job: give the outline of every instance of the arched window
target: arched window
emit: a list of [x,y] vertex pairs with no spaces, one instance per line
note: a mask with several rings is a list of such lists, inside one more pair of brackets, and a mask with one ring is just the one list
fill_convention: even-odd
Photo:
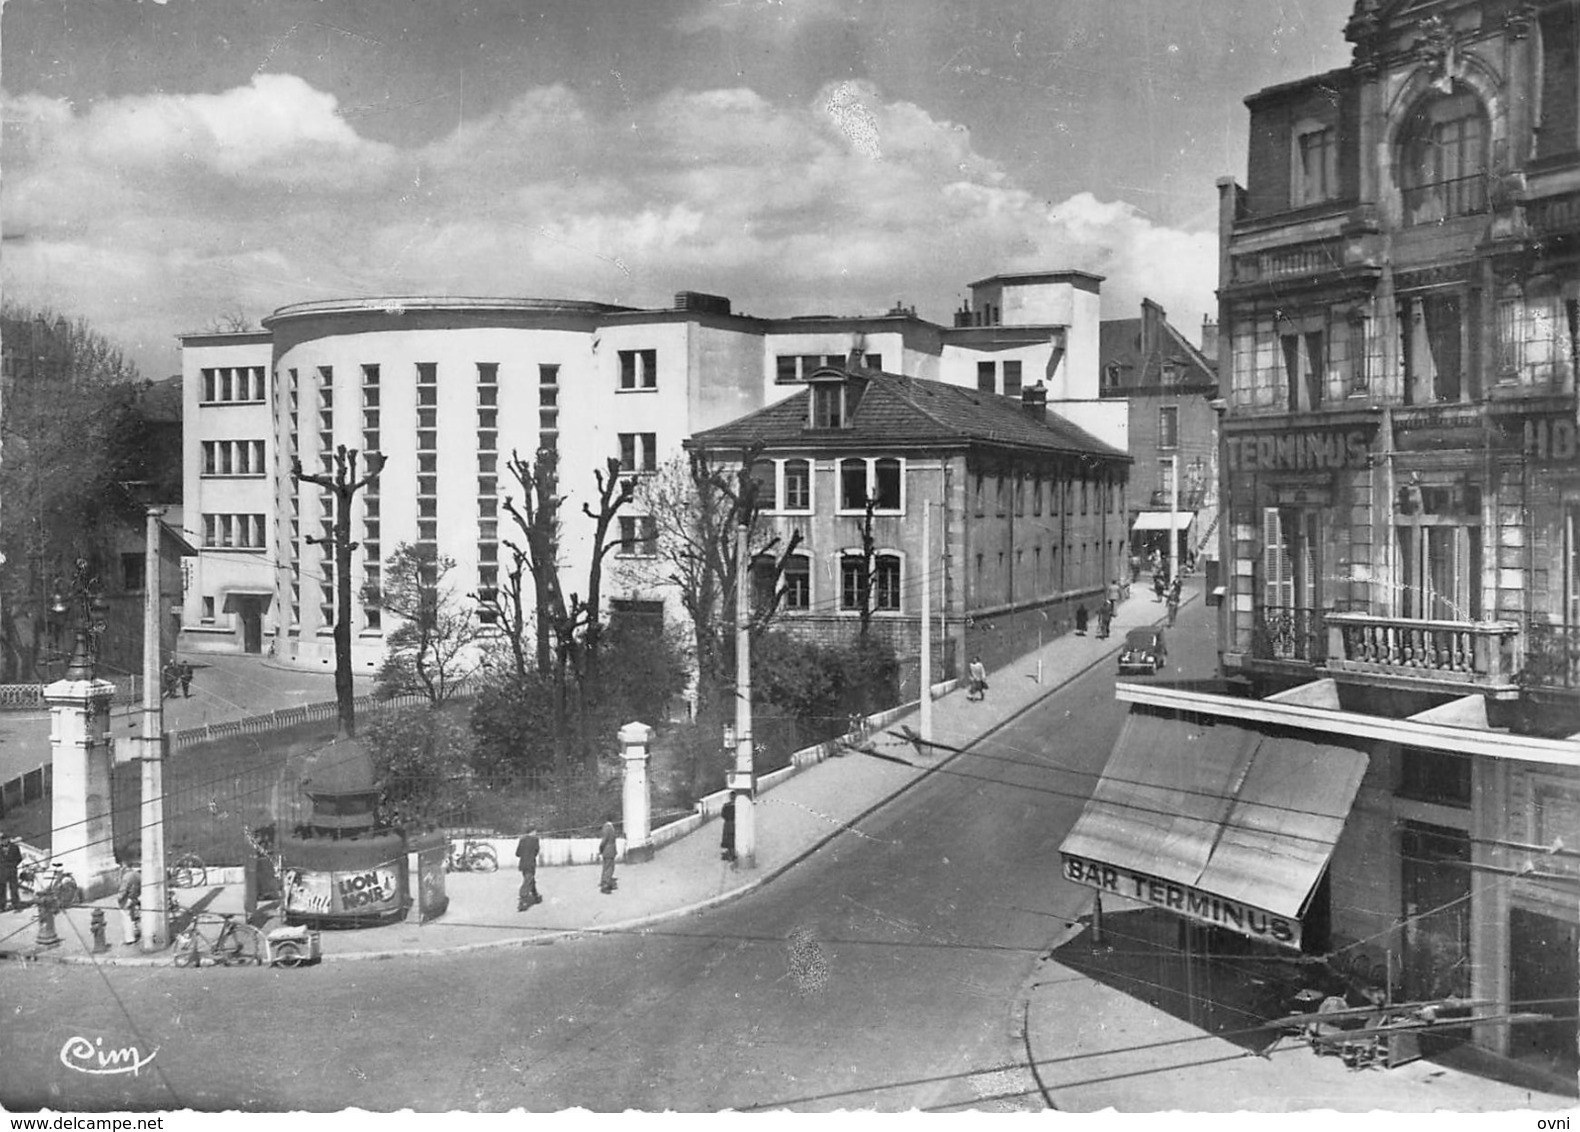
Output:
[[1400,135],[1399,174],[1406,223],[1417,224],[1485,211],[1487,204],[1485,176],[1487,170],[1488,132],[1486,115],[1474,93],[1463,91],[1448,95],[1432,97],[1416,106]]

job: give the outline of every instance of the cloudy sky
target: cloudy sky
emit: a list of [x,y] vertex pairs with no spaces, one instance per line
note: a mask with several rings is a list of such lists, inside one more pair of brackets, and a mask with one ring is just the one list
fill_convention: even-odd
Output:
[[254,321],[285,303],[336,297],[403,294],[538,296],[664,306],[681,288],[728,294],[738,310],[761,315],[876,312],[901,302],[946,325],[972,279],[1003,271],[1078,267],[1104,274],[1104,317],[1131,317],[1143,294],[1161,301],[1176,324],[1193,331],[1214,302],[1217,176],[1244,178],[1247,93],[1348,62],[1342,31],[1352,0],[165,0],[8,0],[0,17],[4,182],[0,190],[6,296],[90,320],[156,378],[179,369],[174,337],[238,312]]

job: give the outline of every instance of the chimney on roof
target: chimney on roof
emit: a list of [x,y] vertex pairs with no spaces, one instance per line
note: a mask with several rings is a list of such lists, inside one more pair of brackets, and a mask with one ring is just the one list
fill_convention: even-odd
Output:
[[1162,346],[1162,325],[1166,320],[1166,313],[1161,306],[1149,298],[1143,298],[1142,304],[1141,349],[1143,364]]
[[1035,421],[1042,422],[1046,421],[1047,397],[1047,387],[1041,380],[1037,384],[1022,388],[1022,407],[1025,414]]
[[1216,322],[1211,320],[1210,315],[1204,314],[1201,332],[1201,352],[1210,360],[1216,362],[1218,351],[1218,326]]

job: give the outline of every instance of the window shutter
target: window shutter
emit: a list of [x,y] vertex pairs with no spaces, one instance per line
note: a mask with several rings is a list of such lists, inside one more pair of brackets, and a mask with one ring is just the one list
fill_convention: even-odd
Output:
[[1290,560],[1285,542],[1281,516],[1277,508],[1265,508],[1263,514],[1263,602],[1264,606],[1293,607],[1293,580]]

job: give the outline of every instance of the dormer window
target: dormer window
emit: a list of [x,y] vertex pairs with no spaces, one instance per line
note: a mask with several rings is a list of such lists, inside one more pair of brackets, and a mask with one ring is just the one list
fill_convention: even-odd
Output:
[[840,381],[825,381],[812,384],[810,401],[811,411],[810,427],[817,429],[836,429],[844,427],[845,419],[845,384]]
[[1308,119],[1298,124],[1293,133],[1291,206],[1297,208],[1333,199],[1338,196],[1337,175],[1337,139],[1334,127]]

